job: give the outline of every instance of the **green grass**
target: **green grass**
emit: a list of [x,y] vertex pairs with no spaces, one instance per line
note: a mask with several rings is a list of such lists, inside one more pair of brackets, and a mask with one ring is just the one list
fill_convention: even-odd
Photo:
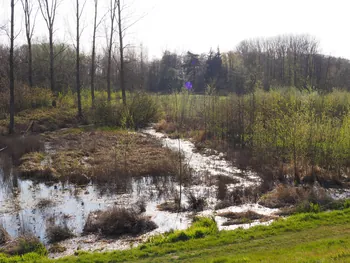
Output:
[[[22,257],[16,257],[8,258],[0,255],[0,262],[350,262],[350,209],[329,212],[300,214],[292,216],[287,219],[279,219],[269,226],[259,226],[246,230],[240,229],[233,231],[215,231],[210,219],[200,219],[189,229],[185,231],[175,231],[162,238],[158,237],[139,247],[125,251],[117,251],[106,253],[91,253],[79,252],[74,256],[67,257],[56,260],[50,260],[45,257],[34,254],[29,254]],[[169,237],[179,236],[181,232],[189,237],[182,242]],[[196,229],[202,229],[205,237],[195,236]]]

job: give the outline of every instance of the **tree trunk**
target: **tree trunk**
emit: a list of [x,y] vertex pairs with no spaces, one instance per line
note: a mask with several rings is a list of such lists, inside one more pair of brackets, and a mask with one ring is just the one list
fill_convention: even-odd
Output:
[[32,49],[31,40],[30,38],[26,39],[28,40],[28,77],[29,85],[32,89],[33,85],[33,81],[32,64],[33,64],[32,59]]
[[92,106],[94,109],[95,101],[95,95],[94,93],[95,89],[94,84],[95,86],[95,61],[96,53],[95,48],[96,36],[97,24],[96,26],[97,14],[97,0],[95,0],[95,11],[94,22],[93,35],[92,52],[91,71],[91,90]]
[[111,22],[110,34],[108,50],[108,55],[107,74],[107,85],[108,101],[112,100],[111,99],[111,69],[112,51],[113,40],[114,28],[115,11],[116,7],[116,0],[115,0],[113,6],[111,0],[110,12],[112,13],[110,14]]
[[54,67],[54,55],[53,38],[53,34],[52,27],[49,31],[49,40],[50,58],[50,83],[51,91],[54,93],[52,94],[56,94],[55,85]]
[[76,14],[77,24],[76,31],[77,29],[76,36],[76,43],[77,47],[76,54],[76,85],[78,100],[78,117],[81,118],[82,116],[81,100],[80,87],[81,83],[80,85],[80,36],[79,25],[80,21],[79,12],[79,0],[76,0]]
[[10,63],[10,115],[9,134],[15,133],[14,132],[14,0],[11,0],[11,21],[10,50],[9,65]]
[[118,26],[119,32],[120,58],[120,86],[122,93],[122,97],[123,105],[126,105],[126,100],[125,81],[125,74],[124,55],[123,36],[123,32],[121,22],[121,5],[120,0],[117,1],[118,11]]

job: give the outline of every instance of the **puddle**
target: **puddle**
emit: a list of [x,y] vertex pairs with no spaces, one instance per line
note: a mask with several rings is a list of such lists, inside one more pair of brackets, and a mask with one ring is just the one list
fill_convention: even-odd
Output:
[[[179,191],[179,185],[170,177],[156,177],[126,178],[112,185],[90,185],[83,187],[78,187],[72,184],[64,183],[58,183],[47,185],[17,178],[14,171],[0,164],[0,222],[13,238],[25,231],[30,231],[39,237],[41,241],[47,244],[46,229],[49,220],[59,223],[65,223],[78,237],[59,243],[68,248],[66,252],[59,254],[51,254],[50,257],[59,257],[71,254],[77,249],[89,251],[101,251],[121,249],[127,249],[138,244],[151,235],[162,233],[174,229],[185,229],[190,225],[192,213],[188,212],[178,213],[172,213],[158,210],[156,206],[173,198],[175,191]],[[153,136],[162,142],[164,146],[176,151],[180,148],[186,162],[194,171],[193,180],[195,184],[184,188],[183,192],[190,191],[198,196],[204,196],[207,201],[207,210],[199,213],[201,215],[215,215],[214,208],[218,201],[216,197],[217,189],[216,185],[203,184],[202,176],[216,177],[220,175],[232,178],[234,183],[228,185],[229,189],[249,187],[260,184],[260,179],[254,172],[242,171],[234,167],[224,159],[222,154],[217,153],[213,155],[196,153],[194,144],[186,140],[170,139],[152,129],[146,129],[141,132],[146,136]],[[139,237],[124,237],[117,240],[101,239],[95,235],[81,236],[85,222],[90,212],[114,206],[133,207],[139,200],[144,200],[146,204],[146,210],[144,214],[157,224],[158,228],[151,232]],[[238,212],[251,210],[264,215],[269,215],[279,211],[275,209],[270,209],[254,204],[246,204],[241,206],[235,206],[219,210],[215,213],[227,211]],[[268,222],[255,222],[248,224],[223,227],[222,223],[227,219],[215,216],[219,229],[231,229],[239,227],[249,227],[255,224],[268,224]],[[38,208],[37,203],[44,198],[53,201],[51,205],[45,208]],[[50,144],[45,144],[45,151],[50,154],[55,153]],[[185,194],[182,198],[183,206],[188,202]],[[42,162],[49,163],[53,161],[49,158],[45,158]]]

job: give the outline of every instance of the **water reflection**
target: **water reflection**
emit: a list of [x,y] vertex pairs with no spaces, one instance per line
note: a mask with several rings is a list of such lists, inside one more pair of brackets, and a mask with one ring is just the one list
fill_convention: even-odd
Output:
[[[130,207],[141,199],[149,201],[161,202],[165,198],[171,195],[171,191],[175,190],[173,178],[169,177],[147,177],[135,178],[127,177],[110,182],[108,184],[88,185],[83,187],[79,187],[68,183],[57,183],[48,185],[18,178],[15,172],[11,169],[5,169],[3,165],[0,169],[0,221],[12,237],[15,237],[26,232],[30,232],[39,237],[42,241],[46,243],[46,229],[49,225],[56,224],[66,224],[76,234],[81,234],[86,220],[90,212],[116,205],[126,207]],[[50,205],[41,207],[37,204],[44,199],[51,200]]]

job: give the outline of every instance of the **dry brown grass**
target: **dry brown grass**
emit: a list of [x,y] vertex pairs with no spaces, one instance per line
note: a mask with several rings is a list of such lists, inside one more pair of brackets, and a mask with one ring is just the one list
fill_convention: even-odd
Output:
[[38,209],[43,209],[53,206],[54,202],[52,199],[46,198],[40,198],[37,202],[36,207],[40,208]]
[[104,211],[99,211],[90,213],[84,228],[84,233],[100,233],[106,236],[112,236],[117,237],[126,234],[136,235],[150,231],[157,228],[156,224],[148,218],[140,215],[134,210],[116,207],[113,207],[109,209]]
[[161,204],[157,205],[158,210],[161,211],[165,211],[173,213],[182,212],[186,211],[187,210],[183,207],[179,207],[179,202],[173,201],[168,201]]
[[217,214],[219,216],[231,219],[240,219],[244,218],[248,219],[253,220],[261,219],[263,216],[253,211],[249,210],[245,212],[225,212]]
[[197,195],[194,193],[190,191],[186,193],[185,194],[188,200],[188,210],[191,211],[197,211],[195,212],[203,211],[207,203],[205,197],[201,195]]
[[66,251],[67,249],[67,248],[58,244],[52,244],[54,245],[50,246],[49,251],[51,253],[62,253]]
[[223,226],[227,226],[231,225],[240,224],[249,223],[255,220],[263,220],[264,218],[264,216],[257,213],[253,211],[249,210],[245,212],[236,213],[232,212],[227,212],[216,214],[219,216],[224,217],[229,219],[228,221],[223,224]]
[[273,190],[262,196],[260,200],[259,199],[259,204],[269,207],[273,208],[277,208],[291,206],[295,206],[302,203],[308,202],[317,203],[321,204],[329,202],[331,199],[327,194],[323,188],[309,187],[297,186],[299,187],[293,186],[280,184]]
[[7,231],[5,230],[3,226],[0,226],[0,245],[2,245],[9,241],[10,239],[10,237]]
[[167,122],[167,121],[163,119],[158,123],[155,126],[156,131],[159,132],[164,132],[168,134],[174,133],[174,132],[178,131],[178,125],[172,122]]
[[18,168],[19,175],[23,177],[28,178],[39,180],[48,180],[53,181],[58,179],[59,175],[55,169],[46,165],[45,166],[42,162],[45,157],[44,153],[38,152],[34,152],[26,154],[20,159],[20,165]]
[[7,242],[5,245],[0,248],[0,253],[4,253],[10,255],[21,255],[35,251],[41,252],[45,250],[44,246],[41,244],[39,239],[33,235],[31,234],[27,234]]
[[72,231],[65,225],[61,226],[62,225],[52,225],[46,228],[46,235],[50,243],[54,243],[58,242],[74,237],[74,235]]
[[85,184],[92,180],[99,183],[115,180],[115,178],[139,176],[176,176],[178,172],[178,156],[170,150],[164,147],[153,138],[143,136],[139,134],[125,131],[99,131],[87,132],[80,129],[69,129],[45,135],[46,141],[51,143],[56,152],[49,155],[52,160],[52,164],[43,164],[41,159],[37,156],[43,156],[43,153],[26,155],[23,159],[20,168],[21,173],[28,176],[39,175],[53,178],[67,179],[73,183],[80,184]]
[[19,136],[16,135],[12,136],[0,136],[0,149],[5,148],[7,148],[2,153],[6,154],[11,157],[13,162],[17,164],[22,156],[28,153],[39,151],[43,149],[43,144],[41,141],[39,136],[32,135],[26,136]]

